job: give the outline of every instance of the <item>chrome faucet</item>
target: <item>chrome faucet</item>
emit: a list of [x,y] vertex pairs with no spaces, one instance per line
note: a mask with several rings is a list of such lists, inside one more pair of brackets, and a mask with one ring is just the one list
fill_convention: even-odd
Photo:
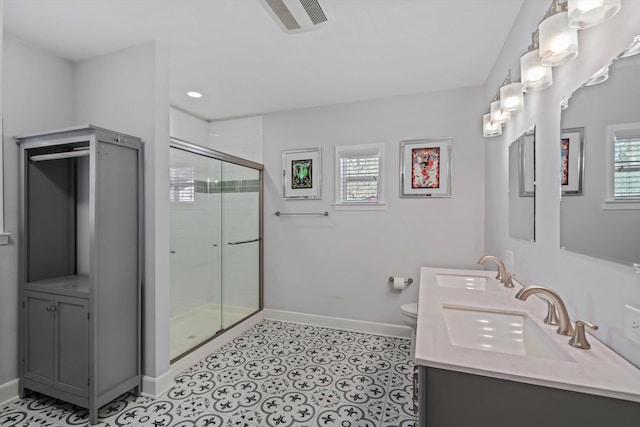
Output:
[[485,262],[490,261],[494,261],[498,266],[498,273],[496,277],[500,282],[504,284],[505,287],[512,288],[514,287],[512,280],[512,274],[508,273],[504,264],[500,259],[494,256],[487,256],[489,255],[481,257],[478,261],[478,264],[484,265]]
[[539,286],[529,286],[520,290],[515,297],[520,300],[526,300],[531,294],[541,294],[550,299],[555,305],[557,310],[559,326],[558,325],[557,333],[563,335],[572,336],[574,332],[565,304],[557,293],[547,288]]

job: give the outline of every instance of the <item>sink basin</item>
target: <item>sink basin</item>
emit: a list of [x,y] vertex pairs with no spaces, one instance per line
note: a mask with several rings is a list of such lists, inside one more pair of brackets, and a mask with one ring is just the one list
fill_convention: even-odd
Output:
[[[437,273],[436,278],[438,286],[451,288],[475,290],[483,291],[487,290],[487,277],[483,276],[449,274]],[[488,287],[492,290],[497,290],[496,286]]]
[[533,357],[570,361],[573,360],[554,341],[550,339],[530,317],[523,313],[506,312],[455,306],[444,305],[443,309],[450,341],[452,345],[488,351]]

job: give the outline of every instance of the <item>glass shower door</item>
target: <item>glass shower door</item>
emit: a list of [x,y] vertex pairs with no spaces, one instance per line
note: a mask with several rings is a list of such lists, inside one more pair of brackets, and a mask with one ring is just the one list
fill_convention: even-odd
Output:
[[170,357],[174,359],[214,336],[222,328],[221,291],[221,194],[218,190],[221,181],[222,161],[175,148],[170,149],[170,272],[171,276]]
[[261,246],[260,231],[260,172],[254,169],[235,164],[223,162],[222,167],[222,239],[223,243],[222,252],[222,326],[226,328],[238,322],[259,309],[260,305],[260,250]]

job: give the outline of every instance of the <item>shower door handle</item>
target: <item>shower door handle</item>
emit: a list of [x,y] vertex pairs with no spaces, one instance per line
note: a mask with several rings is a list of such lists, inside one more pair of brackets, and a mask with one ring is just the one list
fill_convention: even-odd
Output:
[[257,238],[255,239],[243,241],[233,242],[228,242],[228,245],[236,245],[249,243],[261,241],[263,239],[261,238]]

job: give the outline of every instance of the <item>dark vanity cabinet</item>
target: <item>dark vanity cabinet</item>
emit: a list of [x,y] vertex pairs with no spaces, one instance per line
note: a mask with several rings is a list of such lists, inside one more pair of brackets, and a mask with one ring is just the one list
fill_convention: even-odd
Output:
[[143,169],[142,140],[90,125],[19,137],[21,177],[20,272],[21,397],[29,389],[88,409],[91,424],[97,423],[97,409],[127,391],[140,392],[142,245],[142,177]]
[[450,427],[473,426],[509,427],[570,426],[593,427],[609,426],[624,427],[637,427],[640,423],[640,403],[568,390],[524,383],[431,367],[420,366],[418,380],[419,395],[418,427]]

